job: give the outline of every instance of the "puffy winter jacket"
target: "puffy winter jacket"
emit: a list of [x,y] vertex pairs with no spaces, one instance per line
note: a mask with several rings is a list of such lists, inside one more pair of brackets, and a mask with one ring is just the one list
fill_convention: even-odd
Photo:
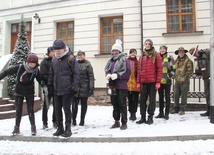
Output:
[[160,54],[155,51],[155,53],[153,57],[149,57],[145,54],[143,52],[143,54],[139,59],[139,65],[137,79],[137,83],[159,83],[161,82],[162,74],[162,59],[160,55]]
[[80,79],[79,84],[79,90],[77,94],[75,94],[79,97],[88,97],[90,96],[89,92],[94,90],[94,76],[93,69],[90,62],[88,60],[84,60],[82,61],[78,61],[79,65],[79,74],[80,78],[78,79]]
[[75,57],[70,61],[68,61],[69,57],[70,57],[71,53],[67,53],[66,55],[59,59],[58,60],[55,56],[53,59],[52,65],[49,73],[48,82],[48,86],[53,86],[54,90],[54,91],[57,95],[61,95],[70,94],[73,90],[73,92],[77,92],[79,88],[78,83],[79,85],[79,67]]

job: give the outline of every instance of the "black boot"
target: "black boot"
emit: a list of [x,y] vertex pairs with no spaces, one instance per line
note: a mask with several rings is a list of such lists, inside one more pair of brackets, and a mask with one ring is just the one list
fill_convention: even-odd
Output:
[[57,127],[58,125],[57,130],[54,134],[52,135],[54,136],[59,136],[63,134],[64,133],[64,129],[63,124],[62,122],[58,123],[57,122]]
[[154,118],[164,118],[164,116],[163,112],[161,112]]
[[167,120],[169,119],[169,112],[165,112],[165,114],[164,119]]
[[130,120],[134,121],[138,118],[136,118],[136,114],[135,113],[131,113],[131,119]]
[[147,119],[146,124],[150,125],[153,124],[153,116],[148,116],[148,121]]
[[79,124],[79,126],[84,126],[84,120],[81,120]]
[[65,132],[60,136],[65,137],[70,137],[72,135],[71,128],[71,123],[66,123]]
[[76,126],[76,119],[73,119],[72,125],[75,126]]
[[141,116],[141,119],[135,123],[140,124],[147,122],[146,121],[145,116]]
[[200,114],[200,116],[210,116],[210,106],[208,106],[207,109],[208,110],[204,113]]

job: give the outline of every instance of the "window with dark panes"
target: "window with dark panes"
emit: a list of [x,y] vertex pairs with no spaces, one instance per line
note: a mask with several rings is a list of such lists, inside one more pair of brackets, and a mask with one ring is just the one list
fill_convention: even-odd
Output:
[[100,28],[101,26],[100,41],[100,53],[103,54],[110,54],[111,52],[111,48],[113,44],[114,44],[116,39],[120,39],[123,43],[123,18],[122,16],[119,16],[115,17],[105,17],[100,19],[100,24],[101,22]]
[[196,31],[195,12],[195,0],[166,0],[167,16],[167,32],[191,32]]
[[70,22],[61,22],[57,23],[57,39],[62,39],[71,50],[74,51],[74,22],[72,21],[68,21]]

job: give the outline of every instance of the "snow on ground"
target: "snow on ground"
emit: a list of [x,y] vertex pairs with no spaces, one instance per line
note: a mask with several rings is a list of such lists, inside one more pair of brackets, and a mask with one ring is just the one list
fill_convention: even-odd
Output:
[[[44,154],[77,155],[127,155],[158,154],[163,155],[179,154],[209,155],[214,154],[214,140],[199,140],[193,141],[162,141],[130,143],[76,143],[56,142],[58,143],[50,142],[28,142],[1,140],[0,143],[0,154]],[[73,135],[70,137],[94,137],[98,138],[107,137],[145,137],[191,135],[214,135],[214,124],[211,124],[207,117],[200,117],[200,112],[189,112],[187,111],[185,115],[181,116],[177,114],[171,115],[170,116],[169,120],[159,119],[154,119],[154,124],[150,125],[143,124],[139,125],[132,121],[128,121],[128,129],[123,131],[119,129],[108,129],[114,122],[112,115],[112,106],[90,106],[89,105],[84,127],[78,126],[79,125],[72,127],[72,131]],[[35,113],[37,132],[37,137],[53,137],[52,134],[57,130],[52,127],[51,117],[52,111],[52,105],[49,111],[49,130],[42,130],[42,112],[41,110]],[[0,136],[10,136],[14,126],[15,119],[9,119],[5,120],[0,120]],[[27,116],[23,116],[20,126],[21,136],[30,136],[30,124]],[[80,114],[80,106],[77,119],[77,123],[79,122]],[[138,120],[140,117],[139,110],[137,114]],[[158,109],[156,109],[156,116],[158,113]]]

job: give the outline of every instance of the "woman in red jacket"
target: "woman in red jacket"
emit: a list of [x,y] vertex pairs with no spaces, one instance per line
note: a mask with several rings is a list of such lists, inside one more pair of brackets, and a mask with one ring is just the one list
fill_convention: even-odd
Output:
[[[162,76],[162,60],[160,54],[156,52],[155,48],[153,47],[153,43],[151,39],[147,39],[144,44],[145,48],[142,54],[139,59],[139,65],[137,79],[137,85],[140,89],[140,107],[141,119],[135,123],[140,124],[144,123],[148,124],[153,124],[153,117],[155,109],[156,103],[156,90],[160,88],[160,84]],[[148,115],[148,119],[146,122],[146,109],[148,108],[148,112],[149,116]],[[148,98],[149,96],[149,103],[148,107],[146,103]]]

